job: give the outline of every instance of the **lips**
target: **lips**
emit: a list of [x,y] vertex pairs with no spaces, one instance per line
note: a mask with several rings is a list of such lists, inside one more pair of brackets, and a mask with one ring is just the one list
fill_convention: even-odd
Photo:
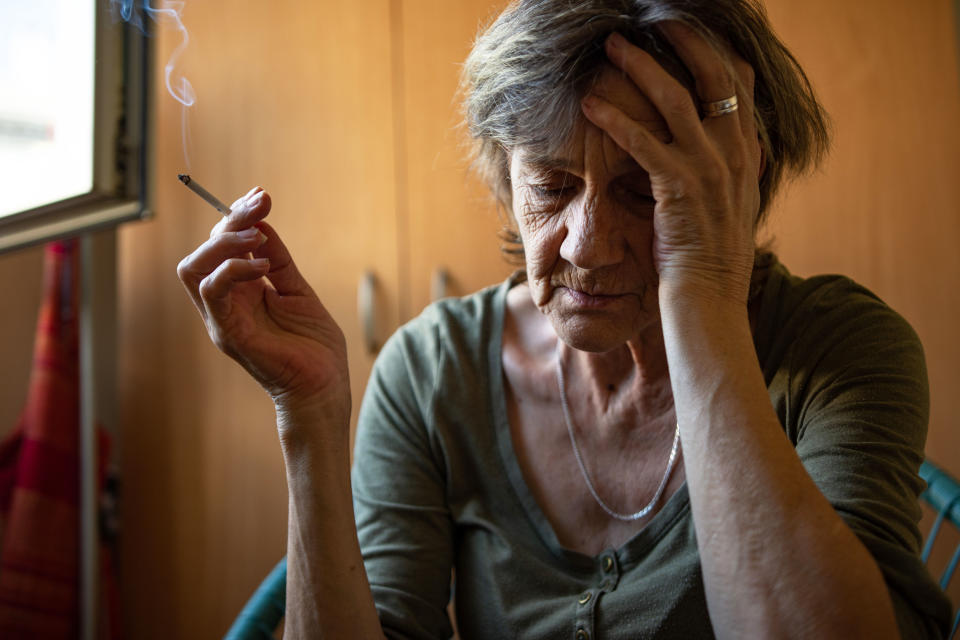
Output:
[[627,294],[588,293],[567,287],[564,290],[572,301],[577,305],[581,307],[594,308],[600,308],[614,303],[622,298]]

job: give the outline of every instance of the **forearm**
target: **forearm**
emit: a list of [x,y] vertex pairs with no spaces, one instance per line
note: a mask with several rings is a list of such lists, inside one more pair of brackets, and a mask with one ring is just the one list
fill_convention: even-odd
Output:
[[709,304],[661,291],[661,310],[672,384],[684,451],[686,473],[712,625],[719,637],[757,637],[874,638],[897,637],[896,624],[886,585],[873,558],[827,501],[806,472],[773,412],[756,356],[745,307],[716,300]]
[[[332,437],[321,441],[285,441],[284,448],[289,496],[289,512],[285,638],[384,638],[364,568],[356,533],[349,475],[349,437]],[[323,432],[313,423],[309,429]]]

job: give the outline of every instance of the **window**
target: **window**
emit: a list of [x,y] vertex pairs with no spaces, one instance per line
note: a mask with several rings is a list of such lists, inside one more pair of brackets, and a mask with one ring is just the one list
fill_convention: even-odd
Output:
[[147,42],[141,32],[111,18],[109,3],[99,0],[33,0],[0,4],[0,138],[0,252],[112,225],[147,214],[145,182]]

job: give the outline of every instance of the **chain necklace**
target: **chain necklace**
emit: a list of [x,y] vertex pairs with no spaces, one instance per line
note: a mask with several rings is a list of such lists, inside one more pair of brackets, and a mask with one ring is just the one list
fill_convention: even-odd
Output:
[[557,376],[563,412],[574,454],[585,483],[593,498],[606,513],[615,519],[628,522],[637,520],[647,515],[659,500],[664,490],[675,464],[677,456],[680,439],[679,423],[677,423],[672,446],[665,473],[654,495],[648,504],[637,512],[626,514],[615,511],[600,498],[593,484],[583,461],[582,456],[574,435],[573,422],[567,400],[562,360],[560,350],[560,344],[558,340],[557,353]]

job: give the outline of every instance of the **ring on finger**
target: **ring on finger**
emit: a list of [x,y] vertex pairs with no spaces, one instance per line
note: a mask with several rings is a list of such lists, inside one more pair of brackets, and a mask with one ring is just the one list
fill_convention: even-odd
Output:
[[738,110],[738,102],[736,94],[729,98],[722,100],[710,102],[702,102],[701,107],[704,117],[719,117],[734,112]]

